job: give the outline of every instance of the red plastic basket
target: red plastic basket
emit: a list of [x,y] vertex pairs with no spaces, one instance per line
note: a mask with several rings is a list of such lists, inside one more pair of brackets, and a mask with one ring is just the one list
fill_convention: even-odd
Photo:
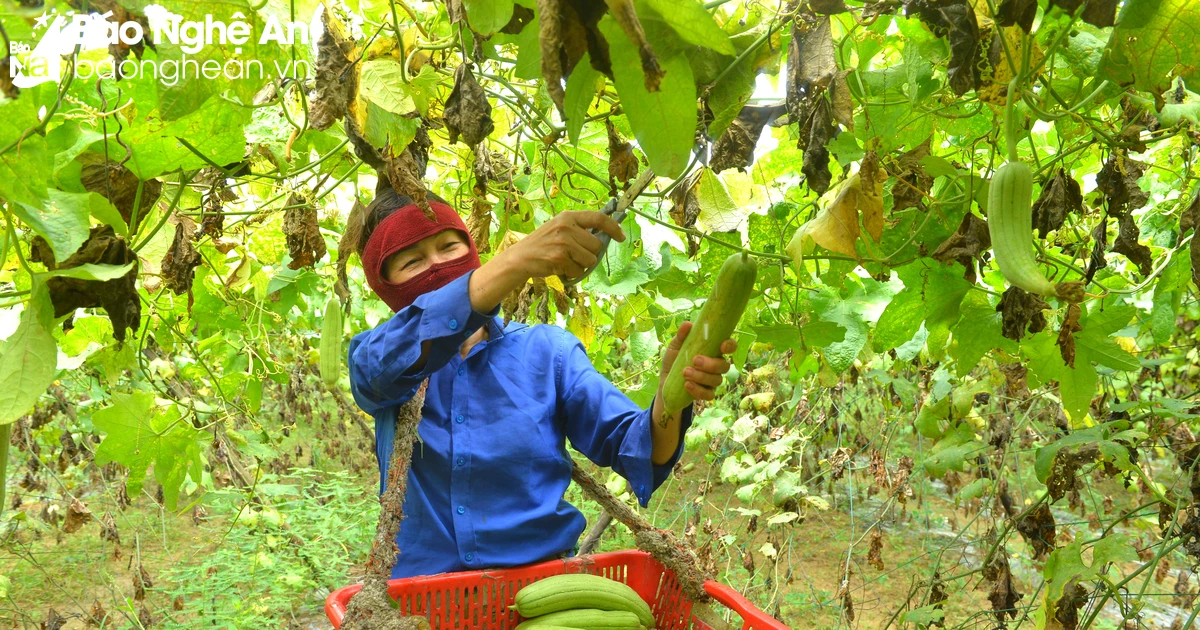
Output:
[[[592,573],[628,584],[652,607],[658,630],[712,629],[709,625],[691,615],[692,603],[683,593],[674,575],[645,551],[628,550],[551,561],[515,568],[453,573],[389,580],[389,595],[398,602],[401,614],[427,616],[434,630],[510,630],[521,621],[515,611],[509,610],[517,590],[539,579],[566,573]],[[759,610],[733,589],[709,580],[704,587],[715,601],[734,611],[741,617],[743,630],[789,630],[786,626]],[[349,601],[362,587],[356,584],[333,591],[326,600],[326,614],[336,629],[340,627]]]

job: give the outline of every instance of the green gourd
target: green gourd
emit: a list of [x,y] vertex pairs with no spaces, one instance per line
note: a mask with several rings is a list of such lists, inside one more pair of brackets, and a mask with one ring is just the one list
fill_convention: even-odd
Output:
[[562,574],[536,581],[517,592],[513,607],[526,619],[571,609],[596,609],[610,611],[624,611],[636,614],[642,626],[653,627],[654,621],[650,606],[628,585],[601,576],[588,574]]
[[720,356],[720,344],[730,337],[743,313],[753,290],[757,273],[757,263],[745,252],[731,255],[724,263],[719,271],[711,294],[693,321],[693,325],[674,362],[663,387],[664,413],[673,415],[683,409],[695,399],[687,392],[683,375],[684,368],[692,365],[693,358],[698,355],[713,357]]
[[319,347],[319,370],[322,381],[328,386],[334,386],[337,382],[341,364],[341,358],[343,335],[343,316],[340,302],[336,296],[329,298],[325,306],[324,317]]
[[574,628],[584,630],[642,630],[643,628],[637,615],[631,612],[623,611],[611,611],[595,609],[573,609],[548,614],[536,617],[523,622],[517,626],[515,630],[544,630],[557,627]]

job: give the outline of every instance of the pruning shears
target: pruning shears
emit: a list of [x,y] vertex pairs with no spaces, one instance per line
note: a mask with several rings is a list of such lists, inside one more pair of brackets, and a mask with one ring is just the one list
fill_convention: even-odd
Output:
[[[647,167],[642,172],[625,190],[620,197],[615,197],[609,200],[601,210],[605,214],[610,216],[618,223],[622,223],[626,217],[628,209],[636,198],[649,184],[655,177],[653,170]],[[565,287],[578,284],[588,277],[599,265],[604,256],[612,239],[607,233],[595,228],[589,231],[601,241],[601,248],[597,255],[597,262],[587,269],[577,277],[568,279],[560,275],[559,278]]]

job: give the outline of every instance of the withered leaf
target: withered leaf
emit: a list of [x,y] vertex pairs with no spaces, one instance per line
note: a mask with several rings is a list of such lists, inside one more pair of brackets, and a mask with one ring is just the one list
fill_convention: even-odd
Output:
[[803,153],[802,169],[809,187],[820,195],[828,190],[832,177],[829,165],[830,155],[826,145],[837,136],[838,128],[832,122],[831,106],[826,98],[817,98],[806,126],[802,129]]
[[612,74],[607,42],[597,27],[598,22],[607,11],[606,3],[593,0],[537,0],[537,14],[539,18],[539,43],[541,51],[541,69],[548,93],[562,116],[566,115],[564,108],[565,89],[563,81],[586,51],[594,68],[610,78]]
[[786,103],[793,120],[802,121],[809,117],[810,102],[822,86],[827,86],[829,81],[838,70],[835,57],[829,17],[820,17],[801,12],[792,23],[792,40],[789,46],[787,63],[788,73],[786,92]]
[[455,71],[455,82],[454,87],[445,104],[443,118],[449,134],[450,144],[456,143],[460,135],[466,144],[473,147],[486,138],[495,129],[491,116],[491,106],[487,99],[486,93],[476,79],[468,62],[460,65]]
[[65,533],[74,533],[91,521],[91,512],[86,505],[77,498],[73,498],[70,504],[62,528]]
[[715,172],[719,173],[730,168],[747,169],[753,164],[755,148],[764,127],[786,112],[786,106],[781,104],[762,106],[745,106],[715,144],[709,166]]
[[793,235],[785,249],[792,259],[793,264],[798,270],[805,253],[810,249],[810,242],[832,251],[857,258],[856,242],[861,232],[859,224],[861,214],[864,224],[875,221],[869,217],[876,215],[882,216],[882,180],[885,175],[877,172],[875,189],[871,190],[864,185],[861,169],[842,184],[837,196],[812,219],[799,227]]
[[855,619],[854,605],[848,578],[841,581],[837,596],[841,601],[843,608],[843,613],[849,622],[853,622]]
[[1094,240],[1094,244],[1086,271],[1086,279],[1089,283],[1093,278],[1096,272],[1106,267],[1107,263],[1105,256],[1105,252],[1107,249],[1107,216],[1103,216],[1091,232],[1091,236]]
[[1149,201],[1149,195],[1139,187],[1138,181],[1144,173],[1145,165],[1128,157],[1122,152],[1114,152],[1108,159],[1096,177],[1097,189],[1106,195],[1109,205],[1108,212],[1110,216],[1119,216],[1125,212],[1143,207]]
[[348,284],[348,265],[350,257],[355,251],[360,242],[366,216],[366,208],[356,196],[351,211],[348,216],[342,237],[338,244],[338,255],[336,263],[336,280],[334,286],[335,294],[343,301],[349,300],[351,296]]
[[1073,577],[1064,585],[1062,597],[1053,604],[1054,618],[1057,622],[1057,627],[1063,630],[1077,630],[1079,626],[1079,611],[1089,602],[1088,590],[1077,582],[1078,577]]
[[203,197],[202,206],[201,230],[203,234],[218,237],[223,234],[224,221],[225,217],[224,210],[225,204],[236,199],[236,195],[228,188],[224,174],[210,167],[204,170],[210,172],[208,178],[211,182],[210,187]]
[[930,154],[930,146],[932,136],[919,145],[901,155],[898,159],[891,161],[887,164],[887,170],[897,179],[892,187],[893,203],[893,213],[912,207],[923,208],[924,202],[935,179],[927,174],[921,161]]
[[884,224],[883,215],[883,200],[882,196],[883,184],[887,175],[886,171],[880,166],[878,156],[874,150],[868,150],[861,161],[858,172],[861,179],[859,194],[859,211],[861,215],[863,227],[876,243],[881,242]]
[[957,231],[943,242],[932,254],[932,258],[940,262],[947,263],[951,261],[959,262],[965,267],[964,278],[973,285],[977,280],[976,268],[974,262],[982,253],[991,248],[990,232],[986,221],[969,211],[963,218]]
[[883,536],[881,531],[877,528],[872,530],[870,545],[867,558],[867,563],[874,568],[881,571],[885,569],[882,557],[883,541]]
[[984,580],[990,583],[988,598],[992,605],[992,611],[997,621],[1003,624],[1006,617],[1016,619],[1018,615],[1016,607],[1022,597],[1021,593],[1017,591],[1008,560],[1008,552],[1006,547],[1002,546],[994,555],[991,561],[983,569]]
[[50,278],[47,283],[57,319],[79,308],[103,308],[112,323],[114,337],[119,341],[124,341],[127,328],[136,331],[140,328],[141,303],[136,293],[135,283],[138,271],[138,258],[124,239],[116,235],[110,225],[91,227],[89,237],[77,251],[60,264],[56,264],[53,250],[41,236],[35,236],[32,242],[30,260],[44,264],[48,270],[67,269],[86,264],[113,265],[122,266],[134,262],[133,268],[122,278],[105,281],[60,277]]
[[314,94],[309,103],[309,126],[318,131],[327,129],[335,122],[344,117],[357,90],[357,75],[348,56],[355,44],[347,35],[344,25],[326,9],[322,13],[323,31],[317,43],[317,58]]
[[285,236],[291,260],[287,266],[294,270],[304,267],[315,267],[317,261],[326,255],[327,249],[319,228],[317,210],[298,194],[294,193],[289,196],[286,204],[289,208],[285,211],[282,230]]
[[134,206],[140,181],[129,169],[122,165],[106,159],[101,153],[87,152],[75,158],[82,164],[80,178],[84,189],[106,198],[117,210],[128,226],[131,235],[136,233],[139,226],[161,194],[162,184],[158,179],[146,180],[142,185],[142,196],[138,201],[137,216],[134,218]]
[[490,239],[492,215],[491,211],[492,207],[485,198],[475,197],[473,201],[472,210],[466,221],[468,231],[480,254],[490,253]]
[[189,309],[191,304],[191,292],[194,279],[194,269],[201,264],[202,260],[193,243],[196,224],[188,217],[181,215],[176,215],[176,228],[173,240],[162,260],[161,269],[163,284],[177,295],[181,295],[185,293],[189,294]]
[[835,121],[850,130],[854,129],[853,110],[853,101],[847,78],[852,70],[837,71],[832,77],[829,92],[832,114]]
[[1067,215],[1072,212],[1083,215],[1083,199],[1080,184],[1060,168],[1056,174],[1044,182],[1040,193],[1032,208],[1032,219],[1033,227],[1038,230],[1040,238],[1046,238],[1048,233],[1061,227]]
[[104,607],[99,600],[95,600],[89,612],[90,618],[91,616],[90,623],[98,627],[108,618],[108,612]]
[[1003,0],[997,10],[996,19],[997,23],[1004,27],[1019,25],[1026,33],[1030,32],[1037,10],[1037,0]]
[[[1063,361],[1073,369],[1075,365],[1075,338],[1073,334],[1083,329],[1078,321],[1082,312],[1078,304],[1071,303],[1068,307],[1066,316],[1060,328],[1057,341]],[[1053,498],[1059,499],[1061,495]]]
[[61,616],[55,609],[51,608],[48,611],[46,620],[40,624],[40,630],[59,630],[65,626],[69,618]]
[[1016,528],[1029,546],[1033,549],[1035,558],[1039,559],[1043,557],[1055,548],[1056,528],[1056,523],[1048,503],[1042,502],[1038,507],[1028,513],[1016,523]]
[[981,85],[981,55],[980,34],[975,12],[968,0],[911,0],[905,4],[905,16],[916,14],[937,36],[947,38],[951,51],[947,74],[951,88],[959,97]]
[[1048,323],[1042,311],[1050,307],[1040,296],[1025,291],[1014,286],[1008,288],[1003,294],[1000,302],[995,309],[1002,313],[1002,335],[1007,338],[1018,342],[1024,337],[1026,330],[1032,333],[1036,333],[1044,330]]
[[636,177],[639,169],[638,160],[634,154],[630,143],[621,138],[611,121],[607,118],[605,122],[607,131],[609,156],[608,172],[610,179],[624,183]]
[[1140,273],[1144,276],[1148,276],[1152,270],[1152,254],[1149,247],[1138,242],[1140,231],[1136,221],[1130,213],[1125,213],[1118,218],[1118,235],[1110,251],[1124,255],[1132,262],[1137,265]]
[[[702,169],[696,169],[682,180],[670,193],[672,204],[668,214],[677,226],[690,229],[694,227],[701,210],[699,202],[694,192],[694,188],[698,184]],[[688,234],[689,257],[693,256],[699,251],[699,243],[692,234]]]
[[154,586],[148,573],[142,564],[138,562],[136,569],[132,578],[134,593],[133,597],[135,601],[144,601],[145,597],[145,589]]
[[629,0],[613,1],[607,0],[610,13],[634,46],[638,50],[644,74],[644,87],[649,92],[657,92],[662,78],[665,73],[659,66],[656,56],[648,40],[637,16],[634,3]]
[[434,216],[426,198],[427,192],[422,180],[424,168],[420,169],[409,146],[398,156],[391,155],[390,151],[385,155],[386,173],[386,178],[391,186],[400,194],[409,197],[419,207],[430,220],[434,220]]

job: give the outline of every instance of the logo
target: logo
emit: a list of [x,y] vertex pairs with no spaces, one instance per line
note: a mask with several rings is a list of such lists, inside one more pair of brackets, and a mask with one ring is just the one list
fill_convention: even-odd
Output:
[[[308,64],[305,60],[272,61],[273,68],[267,68],[261,60],[243,55],[246,46],[256,51],[266,46],[314,45],[321,34],[322,24],[316,15],[309,21],[282,21],[272,16],[251,21],[242,12],[234,13],[228,22],[206,15],[203,20],[187,20],[159,5],[145,6],[145,22],[130,20],[113,20],[113,12],[97,13],[44,13],[35,20],[36,45],[11,40],[8,52],[8,71],[16,88],[29,88],[47,82],[61,83],[65,69],[70,69],[76,78],[153,77],[167,86],[191,79],[226,80],[308,75]],[[84,55],[90,51],[134,48],[147,43],[157,46],[169,45],[178,48],[178,54],[152,59],[115,58],[107,55]],[[222,55],[196,56],[212,45],[222,47]],[[79,53],[73,66],[65,60],[75,52]]]

